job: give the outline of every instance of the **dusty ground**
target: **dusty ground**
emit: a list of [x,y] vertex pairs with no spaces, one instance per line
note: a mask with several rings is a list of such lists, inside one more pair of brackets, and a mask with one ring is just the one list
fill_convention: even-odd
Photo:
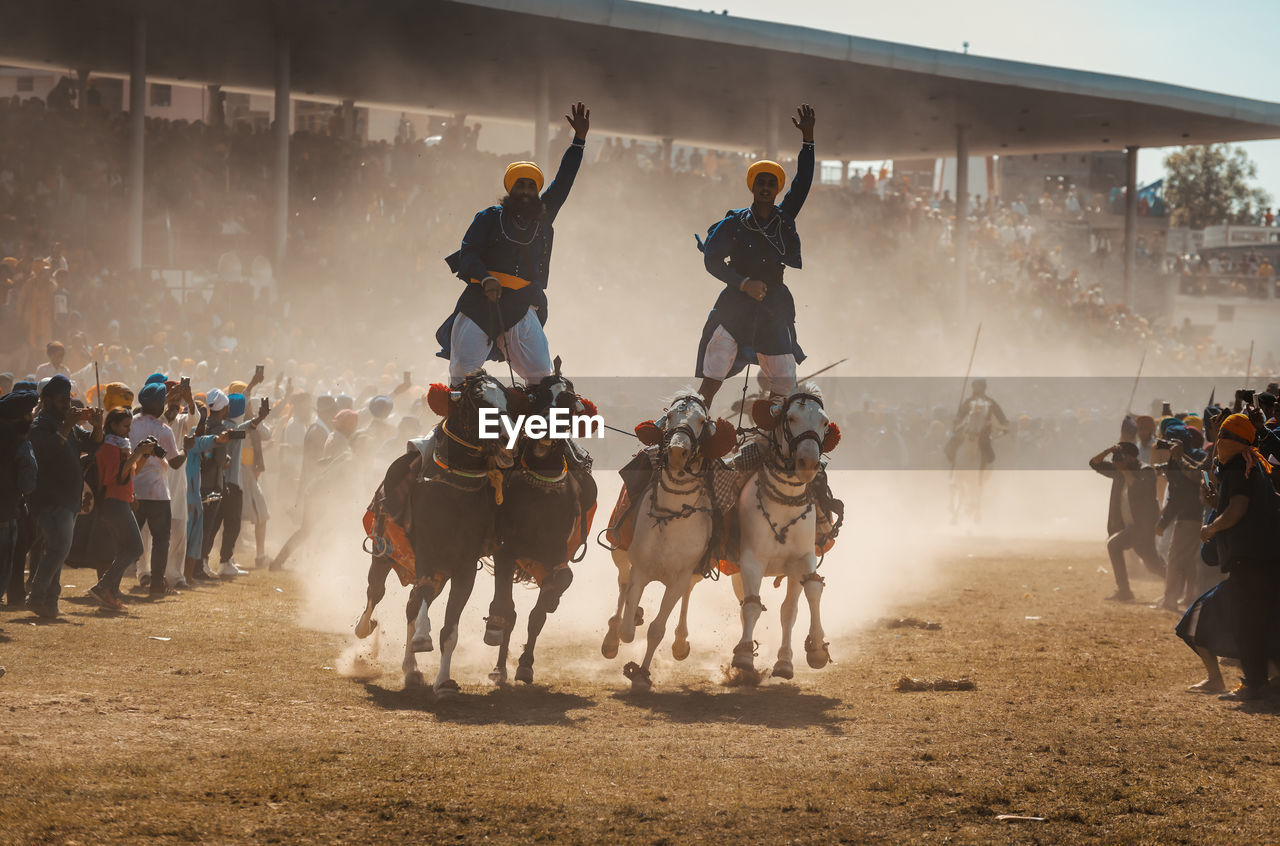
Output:
[[[107,618],[77,597],[89,583],[85,571],[68,571],[64,620],[38,626],[27,612],[0,611],[0,763],[0,843],[476,841],[773,842],[1033,841],[1258,842],[1280,839],[1280,729],[1274,708],[1239,707],[1183,691],[1201,676],[1194,655],[1172,635],[1174,616],[1144,607],[1105,605],[1109,577],[1099,573],[1101,546],[1002,545],[960,542],[940,584],[890,612],[942,622],[941,631],[871,627],[832,642],[837,664],[819,672],[798,665],[796,681],[748,689],[720,687],[704,668],[662,662],[655,693],[631,696],[615,664],[590,673],[563,667],[597,653],[595,640],[540,655],[538,687],[494,690],[466,682],[463,696],[446,704],[404,690],[395,672],[366,683],[342,677],[333,668],[349,639],[296,626],[297,577],[262,573],[152,605],[141,600],[127,618]],[[901,675],[976,678],[975,692],[896,693],[891,686]],[[699,642],[694,636],[695,659],[732,644]],[[1045,822],[996,820],[1001,813],[1045,817]]]

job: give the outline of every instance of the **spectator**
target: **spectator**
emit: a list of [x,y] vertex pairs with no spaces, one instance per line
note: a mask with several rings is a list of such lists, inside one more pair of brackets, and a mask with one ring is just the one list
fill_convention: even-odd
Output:
[[1155,495],[1155,476],[1153,470],[1139,461],[1137,444],[1122,441],[1093,457],[1089,462],[1091,469],[1112,480],[1112,486],[1107,529],[1109,536],[1107,547],[1118,591],[1107,599],[1127,603],[1134,599],[1124,558],[1125,549],[1133,549],[1152,573],[1161,577],[1165,576],[1165,565],[1155,546],[1155,529],[1157,506]]
[[120,592],[121,580],[127,569],[138,561],[143,551],[142,539],[132,509],[134,498],[133,480],[136,470],[154,453],[155,441],[142,441],[136,450],[132,449],[129,438],[133,418],[128,407],[116,407],[106,413],[104,440],[94,455],[97,474],[97,493],[93,518],[93,536],[99,543],[106,542],[114,552],[111,562],[88,594],[106,609],[119,612],[127,610]]
[[[39,470],[36,489],[30,497],[31,509],[43,537],[44,547],[31,578],[27,604],[39,617],[57,618],[61,570],[71,546],[76,516],[81,509],[84,484],[80,461],[82,454],[90,451],[103,441],[103,418],[101,410],[72,406],[70,381],[61,374],[52,377],[41,390],[40,412],[34,419],[30,432],[30,442]],[[89,423],[94,427],[90,436],[78,427],[78,423]]]
[[136,469],[132,483],[136,504],[134,508],[139,530],[146,528],[151,536],[150,573],[140,575],[139,582],[148,589],[153,599],[177,593],[166,585],[165,576],[168,560],[172,528],[169,476],[171,470],[181,468],[186,456],[179,451],[173,431],[164,420],[167,391],[164,378],[160,375],[159,380],[147,384],[139,393],[140,411],[134,419],[129,434],[132,449],[139,451],[147,441],[154,444],[150,453]]
[[25,506],[24,499],[35,490],[37,479],[37,465],[27,436],[38,399],[33,391],[25,390],[17,392],[9,392],[0,397],[0,589],[9,584],[12,566],[18,545],[19,518]]

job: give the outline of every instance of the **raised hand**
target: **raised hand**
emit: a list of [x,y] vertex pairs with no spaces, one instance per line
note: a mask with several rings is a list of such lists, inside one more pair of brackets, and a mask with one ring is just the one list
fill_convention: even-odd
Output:
[[565,115],[564,117],[574,131],[576,138],[585,140],[589,131],[590,119],[590,110],[580,101],[571,107],[571,114]]
[[793,125],[802,132],[802,137],[805,142],[814,142],[814,128],[816,120],[816,115],[814,110],[810,105],[806,103],[797,108],[797,116],[792,118]]

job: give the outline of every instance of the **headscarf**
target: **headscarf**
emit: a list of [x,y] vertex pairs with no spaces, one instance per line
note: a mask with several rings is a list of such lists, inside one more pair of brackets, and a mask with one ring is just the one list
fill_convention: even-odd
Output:
[[534,181],[540,193],[544,184],[544,175],[536,163],[525,161],[510,163],[506,169],[503,182],[505,190],[510,193],[516,181],[522,178],[527,178]]
[[56,374],[47,381],[40,390],[40,394],[41,398],[46,398],[69,397],[71,393],[71,382],[67,377],[61,374]]
[[1180,422],[1176,417],[1170,416],[1160,418],[1158,425],[1159,436],[1166,439],[1168,430],[1172,427],[1180,424]]
[[133,403],[134,393],[128,386],[121,382],[111,382],[103,389],[103,408],[108,411],[118,407],[128,407]]
[[378,419],[385,419],[390,415],[393,409],[394,403],[391,397],[383,395],[376,395],[369,402],[369,410],[373,418]]
[[1257,433],[1255,427],[1245,414],[1236,413],[1227,417],[1220,427],[1219,434],[1219,443],[1224,440],[1235,441],[1243,446],[1241,453],[1245,462],[1245,472],[1246,478],[1256,466],[1261,466],[1266,474],[1270,475],[1272,471],[1270,463],[1254,445]]
[[236,380],[232,382],[227,386],[226,391],[227,395],[242,394],[246,394],[248,386],[246,382]]
[[208,391],[205,398],[208,409],[214,412],[220,411],[228,407],[229,403],[229,399],[223,392],[215,388]]
[[163,384],[167,382],[167,378],[164,373],[156,372],[146,378],[144,385],[148,385],[156,383]]
[[38,398],[35,392],[28,390],[12,391],[0,397],[0,419],[19,419],[28,414],[38,402]]
[[247,402],[246,397],[240,392],[228,394],[228,419],[238,419],[245,413]]
[[167,386],[162,382],[148,382],[140,391],[138,395],[138,400],[144,407],[148,406],[163,405],[167,396]]
[[345,436],[350,437],[356,432],[359,420],[358,415],[353,409],[344,409],[336,414],[334,418],[334,429]]
[[1136,439],[1137,433],[1137,426],[1135,418],[1131,415],[1127,415],[1122,419],[1121,430],[1121,441],[1131,441]]
[[786,181],[786,173],[778,163],[770,160],[758,160],[748,167],[746,179],[749,190],[754,190],[754,183],[757,176],[761,173],[771,173],[777,178],[778,188],[780,192]]
[[1198,415],[1190,414],[1181,421],[1186,428],[1198,430],[1202,432],[1204,427],[1203,421]]

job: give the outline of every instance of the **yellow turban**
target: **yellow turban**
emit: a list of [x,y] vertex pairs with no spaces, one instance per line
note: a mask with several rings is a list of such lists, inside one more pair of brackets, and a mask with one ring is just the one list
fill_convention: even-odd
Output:
[[761,173],[772,173],[777,179],[779,192],[786,183],[786,173],[778,163],[768,160],[759,160],[750,165],[747,172],[747,185],[750,190],[754,190],[754,183],[757,176]]
[[240,381],[233,381],[227,386],[226,393],[229,395],[235,393],[244,394],[248,387],[246,382]]
[[511,163],[506,169],[503,183],[506,190],[510,192],[516,181],[523,178],[527,178],[534,181],[539,192],[541,191],[544,183],[543,173],[535,163],[526,161]]
[[1192,428],[1201,431],[1203,434],[1203,421],[1198,415],[1188,415],[1183,421],[1183,425],[1188,428]]
[[117,407],[130,407],[135,396],[125,383],[113,382],[105,386],[103,393],[103,408],[108,411]]

